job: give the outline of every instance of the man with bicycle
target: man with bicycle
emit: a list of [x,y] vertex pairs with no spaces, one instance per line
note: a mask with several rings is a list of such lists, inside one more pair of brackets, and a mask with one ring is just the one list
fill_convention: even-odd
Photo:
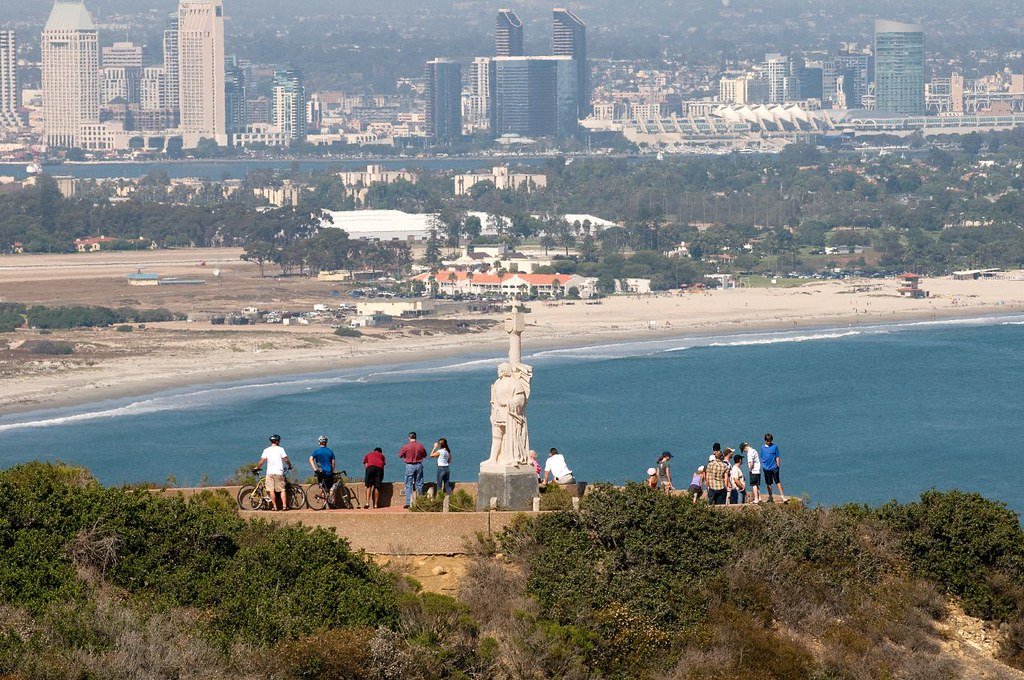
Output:
[[335,455],[333,451],[327,446],[328,440],[327,436],[321,435],[318,440],[319,446],[312,454],[309,459],[310,466],[315,474],[317,482],[326,493],[332,493],[333,489],[334,477]]
[[270,445],[263,452],[260,460],[253,468],[254,473],[258,474],[265,460],[267,464],[266,491],[270,494],[274,510],[281,511],[287,509],[287,483],[284,476],[286,465],[288,470],[294,468],[284,448],[280,446],[281,439],[280,435],[275,434],[270,437]]

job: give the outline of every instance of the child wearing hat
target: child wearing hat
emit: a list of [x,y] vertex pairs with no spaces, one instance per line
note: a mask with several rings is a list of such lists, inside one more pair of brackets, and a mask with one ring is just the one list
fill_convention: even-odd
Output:
[[646,481],[646,486],[652,489],[657,489],[659,482],[659,477],[658,472],[656,468],[648,468],[647,473],[648,477]]
[[698,467],[692,478],[691,483],[688,489],[688,493],[692,496],[692,500],[693,504],[696,504],[703,494],[703,488],[705,484],[705,466]]

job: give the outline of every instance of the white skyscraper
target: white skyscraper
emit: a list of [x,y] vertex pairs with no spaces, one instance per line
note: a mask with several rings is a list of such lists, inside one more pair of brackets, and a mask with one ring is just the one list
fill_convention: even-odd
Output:
[[21,127],[23,123],[19,114],[19,92],[17,74],[16,40],[14,31],[3,29],[0,33],[0,128],[9,129]]
[[226,122],[224,32],[223,4],[221,0],[180,0],[178,19],[178,53],[180,126],[186,148],[192,148],[203,138],[211,139],[223,146],[228,144]]
[[100,99],[98,33],[90,15],[81,0],[57,0],[42,33],[41,49],[42,55],[42,80],[46,141],[49,146],[64,147],[78,147],[82,124],[99,123]]
[[467,120],[470,130],[477,130],[490,128],[491,76],[491,57],[476,57],[471,65],[470,80],[470,94]]

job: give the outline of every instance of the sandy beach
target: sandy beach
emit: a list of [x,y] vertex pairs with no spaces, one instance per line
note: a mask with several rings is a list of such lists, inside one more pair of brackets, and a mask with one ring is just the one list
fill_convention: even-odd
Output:
[[[450,357],[471,353],[501,353],[506,341],[496,316],[469,315],[477,328],[458,334],[411,328],[359,338],[338,338],[328,326],[285,327],[273,324],[239,328],[179,322],[153,325],[136,333],[116,333],[111,330],[54,331],[48,338],[68,340],[87,350],[74,360],[54,357],[3,371],[0,413],[6,414],[74,405],[151,393],[178,387],[278,375],[309,373],[366,365],[384,365]],[[959,281],[948,278],[926,279],[922,287],[930,292],[929,298],[915,300],[898,297],[896,280],[813,281],[791,288],[752,288],[609,298],[596,305],[584,302],[531,302],[525,344],[531,350],[677,336],[811,328],[836,328],[906,321],[977,317],[1024,312],[1024,272],[1010,272],[993,279]],[[37,333],[20,331],[0,339],[12,348]]]

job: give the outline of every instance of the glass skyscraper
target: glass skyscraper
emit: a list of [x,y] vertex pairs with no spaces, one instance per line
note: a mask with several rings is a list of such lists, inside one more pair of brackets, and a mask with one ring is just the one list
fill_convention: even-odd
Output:
[[524,35],[522,22],[513,10],[507,9],[499,9],[497,16],[495,39],[495,56],[522,56],[524,52]]
[[875,85],[876,111],[908,115],[925,115],[925,51],[924,34],[921,26],[876,19],[875,26]]
[[577,62],[571,56],[534,56],[530,57],[497,57],[491,61],[491,131],[496,136],[511,134],[530,137],[545,137],[564,138],[573,136],[577,132],[579,98]]
[[427,106],[426,111],[426,125],[428,141],[432,144],[441,145],[449,145],[460,140],[462,135],[462,109],[461,98],[462,90],[461,65],[457,62],[447,59],[435,59],[426,63],[425,72]]

